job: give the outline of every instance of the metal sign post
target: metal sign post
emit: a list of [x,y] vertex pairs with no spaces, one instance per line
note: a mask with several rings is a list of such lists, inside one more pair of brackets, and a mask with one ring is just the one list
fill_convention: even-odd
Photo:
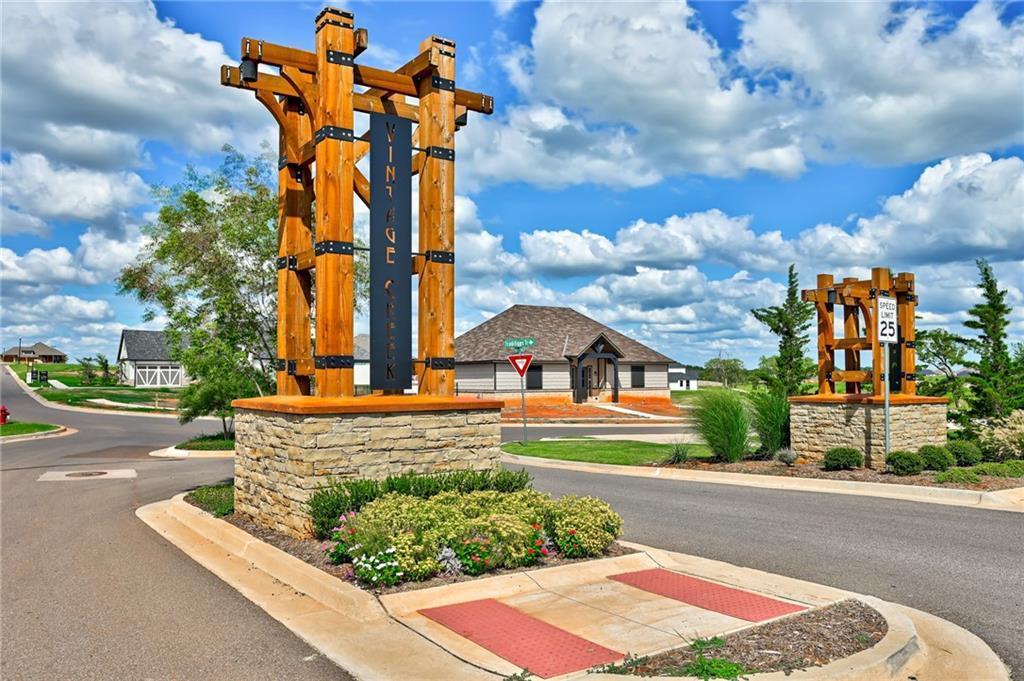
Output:
[[883,344],[883,373],[885,452],[886,456],[890,451],[890,384],[889,380],[890,346],[898,341],[897,309],[897,303],[895,299],[880,295],[876,300],[876,316],[877,320],[876,335],[878,342]]
[[523,435],[522,442],[525,446],[527,442],[527,419],[525,393],[526,388],[525,383],[525,377],[532,360],[532,354],[513,354],[507,358],[521,378],[521,394],[523,425]]

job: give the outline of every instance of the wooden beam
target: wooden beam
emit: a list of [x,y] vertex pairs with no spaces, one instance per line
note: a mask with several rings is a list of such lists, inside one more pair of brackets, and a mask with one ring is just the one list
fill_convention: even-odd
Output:
[[[437,50],[433,46],[429,49],[421,52],[415,57],[395,70],[395,73],[407,76],[416,79],[429,71],[437,65]],[[377,88],[371,88],[364,93],[373,97],[387,98],[390,97],[395,93],[389,91]]]
[[[844,328],[844,338],[836,342],[836,348],[844,350],[844,369],[849,370],[857,370],[861,369],[860,356],[860,351],[870,349],[871,345],[870,339],[860,337],[860,331],[858,307],[856,303],[843,302]],[[861,384],[857,382],[846,382],[845,387],[846,394],[859,394],[861,390]],[[851,284],[856,280],[852,278],[843,278],[843,284]]]
[[[835,368],[834,359],[834,305],[827,302],[817,302],[815,305],[817,313],[818,383],[818,394],[834,394],[834,381],[830,377]],[[833,276],[829,274],[817,274],[817,289],[832,287]]]
[[[858,351],[871,349],[872,344],[869,339],[862,337],[850,337],[846,338],[836,339],[833,347],[837,350],[844,350],[856,357],[856,352]],[[855,366],[851,366],[854,362],[850,360],[850,354],[847,354],[847,363],[844,368],[851,369],[859,368]]]
[[365,28],[359,28],[354,31],[355,45],[354,56],[357,57],[369,47],[368,30]]
[[844,370],[842,371],[833,371],[832,378],[834,382],[859,383],[873,381],[873,372],[870,370]]
[[259,72],[255,81],[243,81],[239,68],[225,65],[221,68],[221,83],[225,86],[256,91],[265,91],[275,95],[290,97],[298,97],[302,94],[285,78],[271,74]]
[[318,128],[319,113],[318,109],[320,98],[317,84],[312,75],[291,67],[281,67],[281,78],[293,88],[302,102],[306,112],[311,120],[311,124],[314,129]]
[[901,354],[901,368],[904,374],[901,378],[900,393],[908,395],[917,395],[917,381],[908,380],[905,374],[914,374],[916,370],[916,340],[915,319],[916,297],[914,283],[914,274],[904,272],[898,274],[894,283],[894,289],[897,293],[898,312],[898,320],[900,335],[900,343],[898,347]]
[[[454,264],[424,260],[419,268],[418,351],[419,392],[423,395],[454,395],[454,369],[431,369],[424,363],[430,358],[454,358],[455,317],[454,312]],[[425,159],[419,174],[419,251],[454,252],[454,199],[455,161],[431,156]],[[432,86],[433,76],[454,81],[455,73],[454,45],[449,43],[449,49],[438,53],[436,66],[420,80],[418,90],[415,94],[419,96],[418,147],[441,147],[455,151],[455,92]],[[420,51],[430,50],[439,40],[433,36],[421,42]]]
[[368,209],[370,205],[370,183],[368,179],[358,168],[354,168],[354,180],[353,187],[357,195]]
[[[353,92],[353,66],[328,62],[328,52],[354,53],[355,41],[350,15],[326,9],[317,20],[315,68],[319,93],[315,111],[316,127],[321,130],[328,126],[351,134],[354,123]],[[330,358],[351,356],[353,352],[354,278],[354,259],[351,253],[323,252],[316,256],[316,354],[325,364],[338,361]],[[353,242],[353,221],[354,145],[352,140],[328,136],[315,145],[316,233],[318,242]],[[353,367],[323,366],[316,369],[317,395],[321,397],[353,396],[354,392]]]
[[419,110],[416,106],[369,94],[371,90],[366,93],[354,93],[354,108],[359,111],[367,113],[375,113],[392,114],[418,122]]
[[[873,332],[871,335],[873,343],[872,350],[872,366],[873,372],[872,381],[873,395],[883,395],[884,357],[884,351],[883,344],[878,342]],[[877,291],[889,291],[891,287],[890,273],[887,267],[874,267],[872,271],[871,286]],[[873,302],[872,307],[877,316],[878,304],[878,295]]]

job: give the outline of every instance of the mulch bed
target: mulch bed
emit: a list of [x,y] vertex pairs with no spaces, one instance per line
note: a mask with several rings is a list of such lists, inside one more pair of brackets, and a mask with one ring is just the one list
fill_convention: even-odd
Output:
[[926,473],[910,476],[898,476],[891,473],[864,468],[838,471],[823,471],[818,463],[807,463],[789,466],[777,461],[758,461],[747,460],[734,463],[712,463],[697,461],[688,461],[684,464],[670,466],[695,470],[793,477],[880,483],[963,489],[977,491],[993,491],[1024,486],[1024,480],[1019,479],[982,476],[980,483],[974,484],[948,483],[940,484],[935,481],[933,473]]
[[[784,672],[818,666],[847,657],[872,647],[887,634],[887,623],[882,615],[862,602],[851,599],[808,612],[797,614],[722,637],[723,645],[707,647],[702,654],[706,659],[717,658],[741,664],[747,673],[778,671]],[[688,646],[646,657],[630,660],[609,671],[640,676],[678,676],[685,667],[697,659],[698,652]]]
[[[352,582],[366,590],[380,595],[421,589],[507,574],[593,560],[597,558],[568,559],[554,552],[536,565],[513,569],[499,569],[475,576],[466,575],[448,576],[437,576],[427,580],[416,582],[405,582],[395,586],[374,589],[355,581],[351,564],[336,565],[330,562],[322,549],[324,542],[314,539],[297,539],[260,526],[238,512],[221,518],[251,535],[315,567],[343,580]],[[608,558],[637,553],[635,550],[614,542],[600,558]]]

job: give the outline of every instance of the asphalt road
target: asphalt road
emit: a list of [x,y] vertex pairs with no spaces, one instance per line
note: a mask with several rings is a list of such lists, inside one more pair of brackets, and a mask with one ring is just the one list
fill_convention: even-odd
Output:
[[[57,422],[79,429],[73,436],[4,445],[0,458],[0,641],[0,677],[7,679],[346,679],[350,677],[136,519],[135,508],[203,484],[231,478],[230,459],[156,460],[147,452],[220,427],[215,421],[181,427],[173,419],[53,410],[33,402],[3,370],[0,380],[0,399],[19,420]],[[584,474],[532,468],[537,488],[554,493],[594,494],[606,499],[625,517],[628,539],[866,593],[938,614],[982,635],[1019,675],[1024,677],[1024,565],[1024,515],[877,499]],[[41,472],[85,469],[136,469],[137,479],[36,482]],[[585,428],[531,427],[531,437],[584,434]],[[601,432],[664,432],[663,425],[602,427]],[[508,428],[505,436],[517,439],[519,428]]]

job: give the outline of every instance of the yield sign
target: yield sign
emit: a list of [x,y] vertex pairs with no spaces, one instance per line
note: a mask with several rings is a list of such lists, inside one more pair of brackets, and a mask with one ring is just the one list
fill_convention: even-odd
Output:
[[515,354],[507,356],[509,361],[515,369],[521,378],[524,377],[532,360],[532,354]]

